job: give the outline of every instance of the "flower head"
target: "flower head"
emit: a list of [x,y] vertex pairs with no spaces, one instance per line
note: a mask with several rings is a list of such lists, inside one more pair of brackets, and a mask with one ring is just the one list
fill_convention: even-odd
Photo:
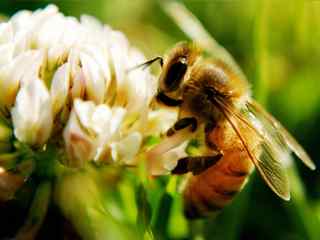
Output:
[[[22,11],[13,16],[8,22],[0,24],[0,87],[3,93],[0,97],[1,117],[11,124],[15,139],[33,149],[40,149],[49,144],[58,146],[64,150],[62,160],[67,166],[82,167],[86,161],[113,162],[132,164],[136,162],[135,158],[140,150],[143,139],[150,131],[152,123],[157,113],[150,113],[150,103],[156,90],[156,80],[146,68],[128,72],[129,68],[145,61],[143,54],[138,50],[130,45],[124,34],[100,23],[91,16],[82,16],[79,21],[75,18],[65,16],[59,12],[56,6],[50,5],[44,9],[33,12],[27,11]],[[154,135],[160,129],[154,128]]]

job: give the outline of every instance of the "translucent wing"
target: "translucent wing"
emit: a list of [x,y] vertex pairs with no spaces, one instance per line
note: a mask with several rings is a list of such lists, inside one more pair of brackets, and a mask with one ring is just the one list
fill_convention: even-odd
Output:
[[[221,99],[218,99],[216,104],[234,130],[239,139],[243,145],[248,155],[267,184],[278,196],[285,200],[289,200],[290,198],[289,182],[285,167],[282,162],[286,159],[290,158],[289,152],[279,144],[278,140],[274,139],[272,135],[268,133],[262,122],[252,114],[248,109],[241,112]],[[253,140],[259,141],[256,148],[251,147]]]
[[249,111],[254,114],[256,118],[258,118],[267,129],[271,133],[273,137],[281,146],[285,148],[289,148],[293,152],[294,152],[297,157],[301,159],[304,164],[311,169],[315,170],[316,166],[308,155],[302,147],[288,131],[283,127],[279,121],[278,121],[270,114],[265,110],[257,102],[253,101],[247,104]]

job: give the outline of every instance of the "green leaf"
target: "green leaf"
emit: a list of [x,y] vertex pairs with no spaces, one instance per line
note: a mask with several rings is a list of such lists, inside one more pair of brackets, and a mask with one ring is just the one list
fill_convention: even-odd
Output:
[[12,137],[12,130],[8,127],[3,124],[0,123],[0,142],[5,142],[9,141]]
[[0,154],[0,166],[8,170],[9,169],[14,169],[16,167],[19,156],[19,153],[15,152],[13,153],[6,153]]

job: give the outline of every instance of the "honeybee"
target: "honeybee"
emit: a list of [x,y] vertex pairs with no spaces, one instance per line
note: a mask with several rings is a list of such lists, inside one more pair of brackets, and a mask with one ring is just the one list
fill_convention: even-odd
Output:
[[172,174],[190,174],[183,192],[184,198],[185,215],[190,219],[206,216],[221,209],[231,201],[244,185],[249,175],[255,167],[269,187],[280,197],[285,200],[290,200],[289,185],[285,165],[292,152],[299,158],[311,169],[315,169],[315,165],[304,150],[284,127],[255,101],[251,97],[249,82],[229,64],[220,59],[208,58],[203,57],[202,51],[196,44],[183,42],[171,49],[164,60],[158,57],[142,65],[148,65],[159,59],[162,69],[159,79],[159,88],[156,97],[158,102],[167,106],[177,108],[179,112],[177,121],[167,132],[165,139],[148,153],[148,158],[151,162],[159,155],[177,146],[188,138],[203,136],[205,149],[200,156],[189,156],[178,160],[176,167],[172,170]]

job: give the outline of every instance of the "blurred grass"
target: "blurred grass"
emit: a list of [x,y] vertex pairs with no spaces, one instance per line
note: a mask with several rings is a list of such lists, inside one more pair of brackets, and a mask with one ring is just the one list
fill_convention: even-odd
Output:
[[[319,80],[320,72],[320,1],[297,0],[292,2],[271,0],[243,0],[209,1],[186,0],[182,2],[198,17],[213,37],[233,55],[253,85],[254,94],[259,101],[265,104],[268,108],[297,138],[310,154],[313,160],[319,165],[320,154],[319,150],[320,94]],[[140,226],[147,228],[149,233],[153,230],[153,235],[143,235],[147,239],[292,239],[318,239],[320,210],[320,176],[318,170],[312,173],[298,162],[295,169],[290,170],[293,194],[291,203],[284,203],[269,190],[257,175],[252,176],[249,183],[232,204],[217,217],[198,222],[185,222],[182,211],[181,195],[175,191],[177,185],[166,177],[156,180],[147,178],[140,173],[140,180],[135,178],[130,174],[125,175],[122,181],[114,187],[105,207],[113,217],[133,226],[138,218]],[[102,21],[126,33],[131,42],[143,50],[148,57],[161,55],[175,43],[187,38],[160,7],[160,1],[140,0],[131,1],[123,0],[114,1],[94,0],[89,1],[71,0],[42,1],[12,0],[1,0],[0,9],[2,13],[10,16],[19,9],[34,9],[46,6],[49,2],[57,4],[65,14],[78,16],[84,13],[93,15]],[[148,208],[143,221],[138,217]],[[138,187],[140,192],[136,194]]]

